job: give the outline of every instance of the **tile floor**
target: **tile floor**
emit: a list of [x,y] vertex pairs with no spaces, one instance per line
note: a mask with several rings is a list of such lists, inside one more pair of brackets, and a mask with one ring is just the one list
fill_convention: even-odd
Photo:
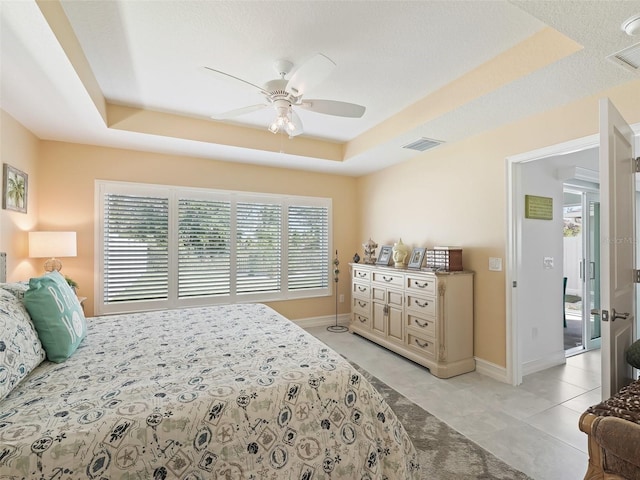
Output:
[[428,411],[509,464],[537,480],[583,480],[587,465],[587,437],[578,428],[579,417],[586,408],[600,401],[600,351],[594,351],[567,358],[567,364],[526,376],[522,385],[514,387],[474,372],[445,380],[431,376],[428,370],[361,337],[348,333],[330,333],[323,327],[314,327],[307,330],[316,337]]

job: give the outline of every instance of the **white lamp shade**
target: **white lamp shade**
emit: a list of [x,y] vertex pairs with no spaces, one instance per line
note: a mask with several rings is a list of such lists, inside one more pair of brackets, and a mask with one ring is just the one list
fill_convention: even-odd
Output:
[[29,232],[29,256],[33,258],[68,257],[74,257],[77,255],[76,236],[76,232]]

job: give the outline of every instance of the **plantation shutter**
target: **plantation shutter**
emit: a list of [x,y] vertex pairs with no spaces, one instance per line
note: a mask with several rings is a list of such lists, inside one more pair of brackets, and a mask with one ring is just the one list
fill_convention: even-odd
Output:
[[328,288],[329,270],[329,211],[327,207],[315,206],[289,205],[288,210],[288,255],[287,259],[288,271],[288,290],[296,290],[323,288]]
[[103,278],[103,300],[105,304],[143,300],[160,300],[168,298],[169,278],[168,258],[169,216],[169,198],[108,193],[104,195],[103,252],[104,273]]
[[97,250],[97,277],[95,311],[97,315],[146,310],[198,306],[235,302],[268,302],[330,295],[333,288],[331,271],[332,201],[326,198],[242,192],[96,180],[98,219],[96,226]]
[[265,292],[280,292],[282,274],[281,270],[282,248],[281,232],[282,228],[282,207],[278,204],[272,204],[237,202],[236,224],[237,294]]
[[230,294],[231,268],[231,204],[227,201],[219,201],[188,199],[179,199],[178,204],[178,297],[183,298]]

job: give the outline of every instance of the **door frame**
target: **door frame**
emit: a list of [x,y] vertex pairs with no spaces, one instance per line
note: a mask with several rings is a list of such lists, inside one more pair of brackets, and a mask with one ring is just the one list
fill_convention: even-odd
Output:
[[[519,191],[520,179],[520,168],[522,164],[555,156],[572,153],[593,148],[599,148],[599,133],[511,156],[506,158],[506,205],[507,209],[506,222],[506,269],[505,273],[506,323],[506,382],[516,386],[522,383],[522,373],[523,369],[518,346],[521,339],[521,329],[518,324],[517,311],[517,287],[513,286],[518,277],[518,273],[521,269],[522,261],[520,257],[521,227],[521,221],[525,213],[518,210],[518,198],[525,193]],[[634,133],[636,147],[640,142],[640,123],[630,125]]]

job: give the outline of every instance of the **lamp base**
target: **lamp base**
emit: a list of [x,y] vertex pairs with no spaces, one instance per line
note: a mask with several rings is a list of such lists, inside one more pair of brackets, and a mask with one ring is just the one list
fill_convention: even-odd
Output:
[[55,258],[49,258],[44,264],[44,268],[46,272],[56,271],[60,271],[62,267],[62,263],[59,259]]
[[348,331],[348,327],[341,325],[333,325],[328,327],[327,326],[327,330],[331,332],[338,333],[343,333]]

